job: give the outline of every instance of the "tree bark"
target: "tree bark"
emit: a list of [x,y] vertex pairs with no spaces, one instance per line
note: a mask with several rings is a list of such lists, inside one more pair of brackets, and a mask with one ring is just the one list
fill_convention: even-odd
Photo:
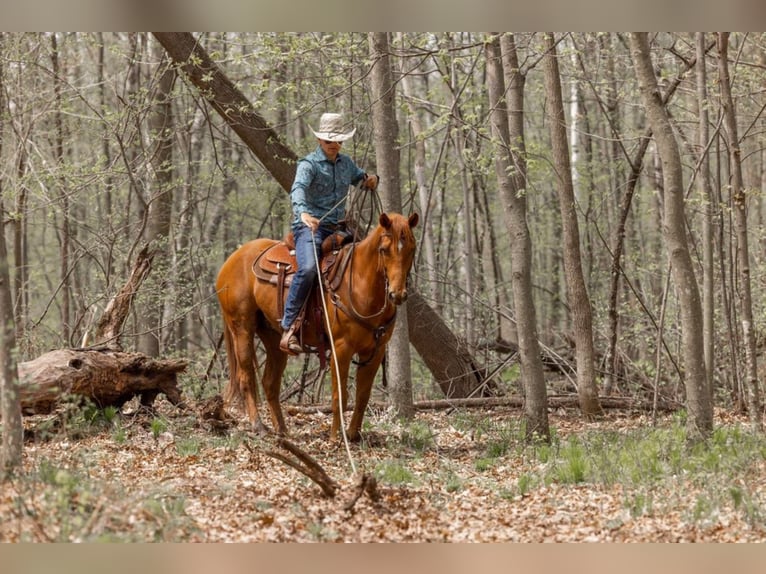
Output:
[[170,56],[213,107],[240,137],[281,186],[289,192],[295,175],[296,154],[282,142],[276,131],[257,113],[244,95],[210,58],[206,51],[191,33],[154,32],[153,34],[166,50]]
[[[373,62],[370,77],[372,101],[373,139],[376,154],[377,168],[381,186],[379,191],[384,211],[402,212],[401,190],[399,174],[400,168],[400,161],[398,149],[398,127],[395,112],[395,86],[392,73],[388,36],[387,32],[371,32],[368,37],[370,57]],[[407,303],[405,301],[397,311],[397,317],[392,336],[386,349],[390,388],[392,401],[397,414],[402,419],[409,420],[414,416],[412,388],[411,362],[408,331]]]
[[[16,339],[7,247],[4,226],[5,217],[3,181],[0,177],[0,390],[0,416],[3,425],[2,440],[2,449],[0,453],[0,480],[21,464],[22,456],[23,428],[17,375],[16,354]],[[4,119],[5,101],[4,70],[4,35],[0,32],[0,158],[2,154],[5,126]]]
[[598,391],[596,383],[592,323],[592,309],[582,270],[580,247],[580,237],[567,139],[567,134],[555,40],[553,33],[546,33],[544,45],[546,52],[544,59],[544,69],[546,96],[546,111],[551,137],[554,169],[556,173],[557,187],[562,224],[564,249],[563,253],[569,308],[571,309],[577,368],[577,389],[583,415],[591,417],[602,413],[598,398]]
[[750,420],[755,429],[760,430],[762,426],[762,415],[760,405],[760,394],[757,369],[755,322],[752,309],[751,270],[748,240],[747,208],[742,172],[741,152],[728,67],[728,33],[721,31],[718,35],[719,65],[719,81],[722,93],[724,122],[728,138],[728,145],[730,164],[731,189],[734,211],[734,220],[736,225],[739,298],[741,302],[741,322],[743,342],[745,353],[745,382]]
[[62,397],[76,395],[92,400],[98,407],[114,406],[119,408],[135,396],[140,396],[142,405],[150,407],[158,393],[164,394],[173,405],[182,405],[181,393],[177,385],[177,374],[186,369],[186,360],[155,360],[138,353],[125,353],[104,347],[89,349],[59,349],[42,355],[31,361],[20,363],[18,370],[21,410],[26,415],[50,413],[59,403]]
[[714,198],[710,177],[710,168],[708,144],[709,134],[709,122],[706,66],[705,57],[705,32],[697,32],[696,37],[696,70],[699,125],[698,139],[699,153],[699,169],[698,178],[701,201],[704,206],[703,215],[702,246],[703,256],[703,334],[707,389],[712,401],[714,397],[713,376],[715,365],[714,343],[715,339],[715,325],[714,314],[715,304],[713,228]]
[[[152,100],[153,108],[149,117],[149,137],[152,144],[150,159],[151,171],[147,188],[151,190],[148,207],[147,220],[144,239],[153,251],[155,256],[154,264],[164,270],[169,264],[171,249],[169,243],[173,201],[173,180],[174,176],[173,159],[173,149],[175,141],[171,94],[176,75],[173,67],[166,61],[162,47],[156,44],[152,51],[162,71]],[[138,338],[137,349],[150,357],[160,357],[162,336],[163,310],[166,295],[168,291],[168,282],[172,280],[170,274],[162,272],[153,276],[156,284],[145,299],[140,323],[143,328]]]
[[521,374],[525,395],[525,430],[528,441],[540,436],[544,440],[550,440],[546,390],[537,332],[535,304],[532,295],[531,268],[531,241],[527,224],[526,203],[525,197],[527,189],[525,146],[523,124],[525,78],[520,69],[513,34],[491,36],[485,43],[487,66],[487,85],[489,98],[491,131],[496,149],[495,169],[503,205],[503,211],[511,240],[512,284],[517,324]]
[[[211,59],[190,33],[167,33],[158,32],[153,33],[176,63],[256,156],[288,193],[295,175],[296,154],[279,141],[276,133],[254,110],[243,94],[236,88]],[[427,304],[418,293],[414,292],[408,297],[407,312],[410,341],[431,370],[439,386],[461,393],[472,393],[481,382],[469,353],[457,343],[457,339],[438,315],[428,308]],[[435,331],[450,335],[441,337],[441,346],[433,345],[433,335]],[[445,369],[454,374],[455,379],[443,379]],[[430,322],[424,324],[420,322],[426,314]],[[439,365],[438,369],[434,372],[433,365]]]
[[121,349],[120,340],[124,323],[130,310],[133,301],[142,283],[151,270],[154,253],[149,251],[146,245],[139,253],[134,263],[129,277],[126,283],[115,296],[111,299],[98,323],[94,337],[95,345],[107,345],[115,349]]
[[630,50],[640,87],[641,96],[661,159],[664,194],[664,208],[663,233],[672,268],[674,283],[680,307],[687,407],[689,412],[688,430],[691,437],[708,438],[713,431],[713,410],[709,395],[706,391],[706,381],[702,332],[702,311],[699,290],[687,242],[684,208],[684,194],[680,153],[668,115],[662,103],[649,51],[647,33],[630,33]]

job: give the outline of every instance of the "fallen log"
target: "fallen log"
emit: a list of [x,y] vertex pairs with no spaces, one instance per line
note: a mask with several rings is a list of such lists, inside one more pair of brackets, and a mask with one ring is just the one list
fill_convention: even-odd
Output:
[[[437,410],[455,408],[479,408],[504,407],[521,408],[524,404],[524,398],[517,396],[510,396],[506,397],[483,397],[427,400],[414,402],[413,407],[417,410]],[[630,397],[608,396],[599,397],[602,407],[606,409],[629,409],[646,411],[651,410],[653,406],[651,402]],[[547,400],[549,408],[579,408],[579,400],[577,395],[568,395],[548,396]],[[290,414],[313,413],[332,413],[332,407],[328,404],[320,405],[287,405],[282,408]],[[680,405],[668,403],[662,401],[656,406],[659,411],[672,411],[677,409]],[[387,405],[377,404],[370,404],[369,408],[386,409]],[[354,405],[349,405],[350,410]]]
[[79,396],[89,399],[101,408],[108,406],[120,407],[138,395],[142,406],[151,406],[158,394],[163,393],[172,404],[182,406],[183,402],[176,375],[186,369],[187,361],[178,359],[168,360],[153,359],[142,354],[124,352],[106,347],[82,349],[59,349],[44,354],[30,361],[20,363],[18,370],[22,413],[26,415],[50,413],[65,396]]

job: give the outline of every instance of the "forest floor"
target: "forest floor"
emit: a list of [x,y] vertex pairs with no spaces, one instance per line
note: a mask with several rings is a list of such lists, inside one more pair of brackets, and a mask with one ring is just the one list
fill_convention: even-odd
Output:
[[[24,422],[37,438],[26,441],[22,472],[0,487],[0,541],[374,542],[545,542],[599,542],[766,541],[766,440],[749,432],[745,420],[717,411],[715,435],[707,445],[688,445],[682,417],[678,413],[660,418],[656,425],[645,415],[613,411],[597,422],[584,422],[574,410],[550,412],[551,445],[527,445],[522,439],[519,410],[504,408],[419,412],[411,423],[399,424],[386,409],[367,412],[365,441],[349,449],[358,474],[354,475],[345,446],[328,442],[330,415],[316,413],[287,416],[291,441],[313,456],[340,486],[335,498],[326,497],[315,482],[265,452],[274,445],[245,432],[244,420],[221,435],[202,425],[196,415],[181,412],[158,400],[159,413],[112,416],[103,412],[82,413],[54,429],[50,417],[29,417]],[[378,500],[365,494],[352,503],[362,473],[376,477]]]

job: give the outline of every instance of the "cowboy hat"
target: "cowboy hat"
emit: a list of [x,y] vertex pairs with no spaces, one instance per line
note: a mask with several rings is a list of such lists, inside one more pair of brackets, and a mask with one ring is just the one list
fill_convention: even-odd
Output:
[[311,128],[317,138],[328,141],[341,142],[348,140],[354,135],[356,128],[350,129],[344,120],[343,115],[338,113],[325,113],[321,116],[318,131]]

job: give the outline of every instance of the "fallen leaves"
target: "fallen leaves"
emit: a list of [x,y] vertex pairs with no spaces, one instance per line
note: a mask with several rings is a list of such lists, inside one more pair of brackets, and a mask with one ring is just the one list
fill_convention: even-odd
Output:
[[[619,484],[525,483],[546,464],[519,447],[506,450],[485,466],[478,463],[511,413],[489,410],[460,421],[441,412],[419,413],[410,435],[384,413],[374,417],[375,445],[363,444],[351,448],[359,473],[352,476],[344,447],[328,443],[329,417],[315,413],[297,414],[288,421],[292,441],[319,463],[339,488],[336,497],[326,497],[312,480],[266,454],[259,440],[236,428],[231,436],[218,436],[183,419],[170,419],[167,429],[155,436],[147,425],[132,424],[120,441],[108,430],[80,440],[61,438],[25,445],[23,474],[0,487],[1,542],[99,540],[225,542],[596,542],[765,541],[766,531],[759,515],[760,499],[751,498],[752,512],[726,504],[706,513],[700,510],[699,484],[672,481],[631,489]],[[599,422],[583,422],[574,413],[552,415],[551,423],[560,437],[578,433],[637,428],[647,423],[640,418],[615,415]],[[747,477],[749,493],[766,494],[762,460],[755,475]],[[399,483],[383,480],[385,468],[406,470]],[[362,475],[378,478],[374,488],[361,480]],[[55,478],[63,470],[71,479]]]

